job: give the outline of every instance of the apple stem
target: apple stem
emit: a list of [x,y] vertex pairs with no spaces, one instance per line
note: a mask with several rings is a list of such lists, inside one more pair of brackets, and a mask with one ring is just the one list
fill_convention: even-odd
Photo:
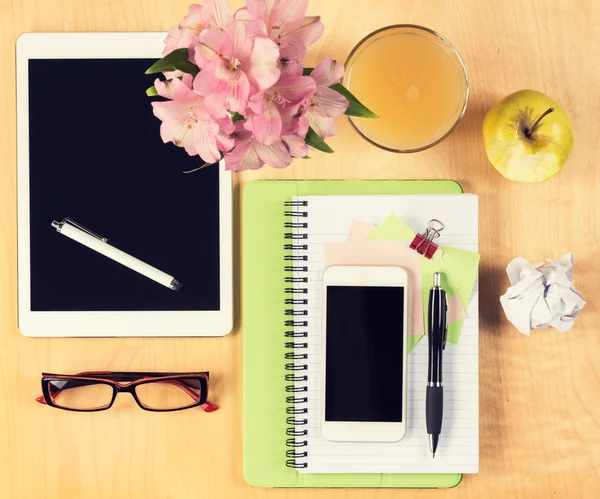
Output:
[[531,135],[534,133],[542,119],[555,110],[552,106],[542,114],[534,123],[531,128],[532,129],[527,129],[526,128],[525,133],[528,138],[531,138]]

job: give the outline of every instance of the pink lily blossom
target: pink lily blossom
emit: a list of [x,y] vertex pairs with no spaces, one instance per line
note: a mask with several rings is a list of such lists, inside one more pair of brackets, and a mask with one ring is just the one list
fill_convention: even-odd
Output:
[[281,57],[287,60],[302,61],[306,54],[307,46],[317,41],[325,30],[319,16],[305,16],[308,5],[308,0],[247,0],[247,8],[244,14],[244,9],[236,14],[236,18],[245,18],[249,16],[253,19],[264,23],[267,35],[276,42],[280,50]]
[[236,20],[231,23],[226,31],[219,29],[209,29],[201,32],[195,47],[195,62],[202,69],[194,81],[194,90],[197,94],[206,98],[206,106],[216,116],[225,116],[226,112],[235,112],[245,114],[250,95],[267,89],[279,80],[281,72],[278,66],[279,50],[276,44],[262,33],[258,23]]
[[246,121],[240,121],[235,124],[236,147],[233,150],[225,154],[225,164],[226,170],[241,171],[249,169],[254,170],[261,168],[265,163],[275,168],[284,168],[290,165],[292,161],[292,156],[281,138],[268,145],[261,144],[252,133],[249,129],[251,125]]
[[321,138],[327,138],[336,135],[336,127],[334,117],[344,114],[349,105],[348,100],[338,92],[329,87],[339,82],[344,74],[344,67],[336,61],[326,58],[313,70],[310,76],[314,79],[316,86],[316,92],[305,100],[299,108],[300,118],[303,126],[310,126]]
[[257,140],[264,145],[272,145],[282,134],[283,122],[282,113],[285,114],[285,108],[295,108],[309,96],[316,92],[316,84],[310,76],[297,76],[287,77],[283,76],[272,87],[251,97],[249,101],[249,108],[252,112],[249,117],[248,121]]
[[203,100],[179,79],[176,78],[167,82],[163,82],[158,79],[154,82],[159,95],[172,99],[164,102],[152,102],[153,110],[156,117],[162,120],[160,132],[163,143],[172,142],[176,145],[184,148],[189,155],[199,155],[206,163],[214,163],[220,160],[223,152],[231,150],[235,144],[234,139],[229,135],[234,132],[235,127],[229,118],[221,119],[215,119],[208,114],[205,108]]
[[169,99],[175,99],[175,89],[172,84],[172,80],[179,79],[187,88],[192,89],[193,81],[192,75],[178,71],[171,72],[163,73],[167,79],[164,81],[158,80],[160,79],[155,80],[155,88],[160,96]]
[[230,5],[227,0],[206,0],[204,6],[196,4],[191,5],[188,9],[188,13],[179,25],[170,29],[166,38],[164,41],[165,47],[162,55],[165,56],[174,50],[185,47],[193,51],[197,39],[201,32],[208,28],[215,28],[226,29],[232,21],[233,17]]
[[281,137],[293,158],[303,158],[307,156],[309,148],[305,142],[305,138],[309,127],[302,127],[299,118],[283,122],[282,134]]

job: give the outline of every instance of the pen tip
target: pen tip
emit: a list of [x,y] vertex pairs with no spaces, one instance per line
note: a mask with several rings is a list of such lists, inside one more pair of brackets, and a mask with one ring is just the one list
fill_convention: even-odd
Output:
[[435,458],[435,451],[433,451],[432,454],[432,458]]
[[174,277],[169,286],[171,290],[177,291],[181,290],[183,287],[183,283],[175,278]]

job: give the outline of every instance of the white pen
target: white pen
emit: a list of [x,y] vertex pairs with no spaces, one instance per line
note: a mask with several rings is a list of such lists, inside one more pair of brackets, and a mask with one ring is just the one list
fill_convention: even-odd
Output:
[[65,218],[62,222],[53,221],[51,225],[60,233],[97,252],[139,273],[172,290],[178,291],[183,287],[183,283],[171,276],[128,254],[116,248],[108,243],[108,239],[97,234],[69,218]]

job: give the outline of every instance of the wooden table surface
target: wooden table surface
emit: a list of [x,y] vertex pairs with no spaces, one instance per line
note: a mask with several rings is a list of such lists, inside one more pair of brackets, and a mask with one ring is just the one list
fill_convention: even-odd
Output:
[[[327,55],[343,61],[356,42],[378,27],[396,23],[423,24],[447,36],[463,56],[470,74],[472,95],[465,118],[448,140],[428,151],[412,155],[396,155],[380,151],[361,140],[342,118],[338,123],[339,135],[330,141],[336,155],[312,154],[312,161],[298,161],[284,172],[265,168],[236,178],[236,244],[239,249],[240,191],[245,183],[257,178],[348,179],[454,179],[480,198],[480,300],[481,308],[480,473],[466,478],[453,490],[287,490],[253,489],[244,483],[242,472],[242,333],[239,296],[236,291],[236,329],[229,337],[210,339],[28,339],[17,331],[15,92],[15,40],[20,33],[32,31],[167,31],[187,10],[186,0],[0,0],[0,351],[0,497],[8,499],[133,498],[294,498],[335,499],[413,497],[507,498],[597,497],[600,486],[600,333],[597,325],[600,302],[599,240],[600,234],[600,96],[600,3],[595,0],[344,0],[312,1],[308,12],[321,15],[326,28],[323,38],[309,50],[308,64]],[[520,185],[503,179],[486,160],[481,131],[483,116],[499,98],[525,87],[548,93],[563,105],[572,118],[576,143],[568,164],[558,176],[542,185]],[[195,410],[163,415],[141,411],[126,397],[106,413],[80,414],[50,409],[33,402],[40,393],[40,372],[75,372],[92,369],[181,371],[207,369],[214,373],[214,397],[222,409],[210,415]],[[537,331],[529,338],[516,331],[505,319],[498,300],[508,284],[504,269],[511,258],[522,255],[532,260],[562,256],[569,250],[576,254],[575,283],[589,303],[571,332]],[[93,104],[82,112],[82,125],[95,114]],[[71,75],[46,75],[67,80],[67,84],[84,84]],[[240,283],[240,253],[236,248],[236,288]],[[98,75],[110,82],[116,75]]]

